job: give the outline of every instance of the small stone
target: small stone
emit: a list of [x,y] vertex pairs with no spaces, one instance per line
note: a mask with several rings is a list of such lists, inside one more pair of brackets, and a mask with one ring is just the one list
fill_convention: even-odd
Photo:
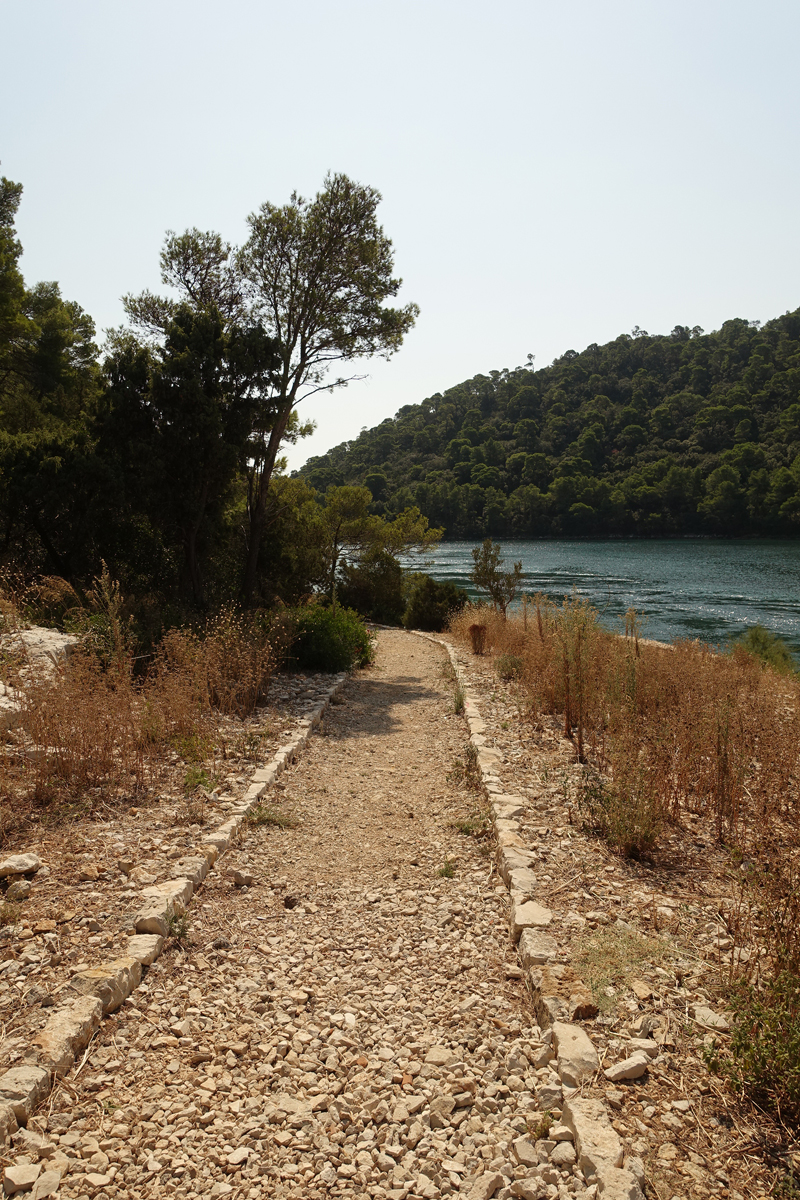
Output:
[[659,1052],[659,1047],[657,1042],[651,1039],[636,1038],[630,1040],[629,1047],[634,1053],[645,1053],[648,1057],[653,1058],[657,1056]]
[[38,855],[31,852],[11,856],[0,862],[0,878],[5,878],[10,876],[30,874],[38,871],[41,866],[41,861]]
[[490,1200],[498,1189],[504,1186],[506,1181],[503,1175],[498,1172],[486,1172],[475,1180],[468,1194],[468,1200]]
[[547,1194],[544,1188],[544,1182],[540,1173],[538,1171],[512,1183],[510,1189],[512,1195],[520,1198],[520,1200],[541,1200]]
[[41,1134],[32,1128],[21,1128],[13,1137],[13,1142],[16,1149],[28,1155],[43,1158],[49,1157],[56,1147]]
[[726,1032],[731,1028],[726,1018],[705,1006],[695,1005],[690,1010],[691,1014],[698,1023],[708,1028]]
[[569,1014],[572,1021],[594,1019],[598,1014],[598,1007],[588,988],[579,987],[569,996]]
[[634,979],[631,984],[631,988],[637,998],[640,1002],[644,1002],[650,999],[652,995],[652,990],[648,984],[641,980]]
[[32,885],[30,881],[22,879],[14,881],[10,884],[6,892],[6,900],[10,902],[22,902],[30,896],[32,889]]
[[227,872],[229,877],[237,888],[251,887],[253,883],[253,875],[247,872],[243,872],[236,869],[232,869]]
[[535,1144],[531,1142],[528,1137],[522,1136],[515,1139],[512,1143],[512,1150],[518,1162],[523,1166],[534,1167],[538,1165],[538,1152]]
[[620,1062],[613,1065],[604,1071],[605,1077],[611,1082],[636,1079],[645,1074],[648,1068],[649,1059],[647,1054],[639,1052]]
[[426,1055],[424,1060],[426,1064],[437,1066],[444,1066],[454,1058],[453,1052],[447,1048],[440,1046],[432,1046]]
[[606,1109],[602,1101],[575,1097],[564,1101],[562,1121],[573,1133],[579,1165],[585,1176],[597,1174],[603,1166],[620,1167],[623,1160],[623,1148],[619,1137],[611,1125]]
[[143,966],[151,965],[159,956],[163,948],[165,938],[157,934],[138,934],[128,938],[127,949],[127,957],[138,960]]
[[49,1071],[37,1066],[27,1065],[8,1070],[0,1076],[0,1105],[11,1107],[18,1123],[26,1124],[29,1116],[47,1094],[49,1087]]
[[102,1001],[93,996],[85,996],[72,1001],[52,1014],[44,1027],[34,1039],[33,1044],[38,1052],[38,1061],[59,1076],[64,1075],[71,1067],[77,1054],[86,1047],[100,1023],[102,1016]]
[[46,1200],[46,1198],[52,1196],[58,1191],[61,1181],[62,1172],[57,1169],[50,1169],[41,1174],[34,1185],[31,1200]]
[[3,1176],[3,1184],[5,1195],[11,1196],[21,1192],[31,1191],[41,1172],[41,1164],[31,1165],[23,1165],[6,1167]]
[[597,1174],[597,1195],[608,1200],[642,1200],[642,1191],[636,1178],[629,1170],[604,1166]]
[[455,1107],[455,1098],[451,1095],[446,1095],[435,1098],[431,1103],[430,1108],[430,1123],[432,1129],[441,1128],[445,1128],[448,1124],[448,1118]]
[[578,1026],[568,1024],[556,1021],[553,1025],[553,1039],[558,1061],[559,1074],[563,1083],[571,1087],[577,1087],[593,1076],[599,1068],[599,1061],[597,1053],[588,1035]]
[[561,1168],[575,1164],[576,1160],[576,1152],[572,1142],[564,1140],[557,1144],[550,1154],[550,1160],[552,1164]]
[[511,929],[512,938],[514,942],[518,941],[524,929],[529,928],[543,929],[552,922],[552,911],[533,901],[526,901],[522,903],[514,905],[512,914]]
[[142,964],[137,958],[121,958],[101,966],[80,972],[74,976],[70,982],[71,986],[82,995],[93,995],[101,1000],[104,1014],[115,1011],[139,984],[141,980]]
[[563,1103],[563,1093],[560,1081],[557,1076],[551,1075],[549,1079],[536,1087],[537,1104],[539,1109],[544,1112],[560,1109]]
[[552,936],[537,929],[527,928],[522,931],[519,942],[518,952],[523,965],[526,969],[543,965],[555,958],[558,952],[558,946]]
[[98,1172],[88,1172],[82,1177],[92,1190],[98,1190],[107,1187],[112,1181],[112,1175]]

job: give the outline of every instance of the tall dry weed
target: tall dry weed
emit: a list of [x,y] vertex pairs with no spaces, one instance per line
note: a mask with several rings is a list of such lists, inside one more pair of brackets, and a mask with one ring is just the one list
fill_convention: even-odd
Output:
[[266,694],[275,666],[275,657],[266,631],[260,625],[257,617],[243,615],[231,610],[224,610],[208,622],[202,642],[201,656],[210,705],[224,712],[244,716],[253,712],[258,703]]
[[[731,850],[731,866],[740,866],[741,894],[728,919],[738,947],[731,961],[731,1007],[736,1017],[728,1051],[712,1048],[708,1062],[728,1078],[736,1091],[776,1110],[783,1121],[800,1125],[800,681],[795,674],[771,668],[740,644],[724,654],[696,642],[679,641],[668,647],[641,640],[639,614],[628,611],[624,637],[615,637],[599,627],[596,613],[573,596],[559,605],[536,596],[533,612],[511,617],[503,629],[493,628],[489,612],[480,616],[490,627],[492,653],[515,652],[524,662],[522,676],[533,720],[555,716],[587,767],[579,803],[584,823],[624,854],[635,857],[653,850],[666,823],[698,818]],[[451,625],[452,636],[465,641],[464,616]]]
[[51,674],[34,678],[25,690],[20,728],[27,738],[23,753],[34,799],[43,803],[60,793],[76,794],[97,789],[106,793],[119,788],[136,792],[144,782],[145,763],[139,731],[139,717],[136,693],[129,673],[108,672],[96,656],[83,649],[72,655],[68,666]]
[[265,694],[276,662],[266,634],[256,619],[227,610],[210,619],[203,631],[173,630],[163,637],[145,671],[135,671],[134,644],[119,588],[105,568],[82,603],[69,585],[57,580],[39,581],[39,602],[44,592],[68,614],[71,627],[81,633],[81,642],[66,662],[45,673],[27,672],[22,680],[22,709],[14,741],[0,757],[0,805],[11,810],[29,805],[50,807],[77,801],[91,808],[99,797],[112,802],[156,785],[174,748],[182,752],[209,745],[209,719],[212,709],[241,716],[249,715]]
[[[593,766],[606,778],[606,786],[619,791],[620,811],[635,798],[648,809],[648,830],[659,829],[665,820],[694,812],[709,821],[718,837],[747,851],[776,854],[798,822],[798,770],[800,763],[800,686],[797,677],[776,673],[740,647],[724,655],[696,642],[678,642],[669,647],[640,640],[640,614],[627,613],[625,637],[617,637],[599,627],[597,611],[574,595],[558,605],[537,595],[533,614],[521,613],[501,622],[490,608],[471,608],[453,619],[451,636],[466,643],[469,624],[477,618],[486,624],[492,654],[516,654],[523,662],[522,678],[533,720],[549,715],[561,719],[564,735],[573,741],[578,759]],[[639,849],[653,845],[650,832]]]

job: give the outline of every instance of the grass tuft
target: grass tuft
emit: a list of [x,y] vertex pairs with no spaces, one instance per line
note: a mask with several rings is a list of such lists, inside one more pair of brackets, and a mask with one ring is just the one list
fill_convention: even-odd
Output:
[[299,825],[299,821],[295,816],[281,811],[273,805],[261,803],[254,806],[247,815],[248,822],[253,826],[272,826],[280,828],[294,828]]

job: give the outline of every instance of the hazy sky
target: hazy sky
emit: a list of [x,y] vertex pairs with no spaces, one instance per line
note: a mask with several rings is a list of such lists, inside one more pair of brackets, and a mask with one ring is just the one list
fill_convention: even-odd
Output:
[[158,255],[165,229],[214,228],[235,243],[245,238],[245,216],[265,200],[283,204],[293,189],[313,195],[328,170],[341,171],[383,192],[380,218],[395,246],[404,299],[421,305],[419,322],[394,360],[366,365],[370,377],[333,396],[314,397],[303,414],[318,420],[318,433],[291,452],[293,466],[422,398],[480,372],[519,365],[531,351],[541,367],[563,352],[631,330],[668,331],[677,323],[715,328],[730,316],[764,320],[800,305],[799,188],[797,59],[800,29],[798,0],[627,0],[320,2],[141,0],[125,5],[107,0],[3,0],[3,65],[0,74],[0,172],[25,184],[19,222],[26,280],[54,279],[94,317],[99,330],[122,322],[121,294],[159,286]]

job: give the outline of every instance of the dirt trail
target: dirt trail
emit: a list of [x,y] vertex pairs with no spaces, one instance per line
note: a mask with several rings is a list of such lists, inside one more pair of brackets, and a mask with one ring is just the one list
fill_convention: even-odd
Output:
[[[51,1161],[65,1170],[60,1193],[63,1197],[291,1197],[346,1196],[432,1199],[454,1193],[510,1198],[514,1179],[531,1179],[527,1195],[589,1197],[566,1130],[538,1148],[526,1141],[535,1162],[520,1166],[511,1143],[539,1125],[544,1108],[558,1109],[561,1085],[548,1064],[553,1055],[524,1010],[525,992],[508,935],[506,890],[494,874],[489,846],[452,828],[481,803],[480,796],[447,777],[468,743],[465,722],[452,711],[454,686],[441,648],[401,632],[384,632],[375,666],[351,679],[297,766],[282,778],[275,807],[299,822],[292,827],[254,826],[219,865],[192,904],[189,941],[164,954],[116,1016],[106,1021],[83,1062],[55,1092],[46,1128],[57,1149]],[[253,887],[236,890],[223,873],[235,867],[254,876]]]

